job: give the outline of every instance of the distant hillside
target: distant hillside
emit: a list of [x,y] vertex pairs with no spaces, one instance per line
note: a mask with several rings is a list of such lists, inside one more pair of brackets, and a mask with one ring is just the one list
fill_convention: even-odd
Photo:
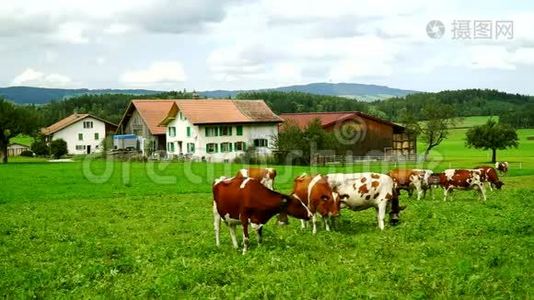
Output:
[[334,96],[357,99],[364,101],[371,101],[395,97],[401,97],[409,94],[418,93],[417,91],[405,90],[387,87],[387,86],[346,83],[310,83],[312,84],[300,85],[296,85],[269,89],[251,90],[217,90],[200,92],[200,95],[211,98],[226,98],[230,97],[234,98],[238,93],[256,91],[260,92],[265,91],[294,92],[300,92],[321,95]]
[[[267,89],[254,90],[255,91],[264,91],[301,92],[319,95],[336,96],[367,101],[379,100],[394,97],[399,97],[418,92],[391,88],[384,86],[347,83],[313,83],[311,84],[290,86]],[[17,103],[25,103],[42,104],[47,103],[53,100],[59,100],[75,96],[92,94],[96,95],[105,94],[153,95],[163,91],[136,89],[64,89],[17,86],[18,87],[10,87],[0,88],[0,95]],[[209,98],[226,98],[230,97],[235,98],[238,93],[247,92],[251,92],[252,90],[215,90],[199,92],[201,96]]]
[[45,88],[18,86],[16,87],[12,87],[0,88],[0,95],[17,103],[26,104],[32,103],[35,104],[44,104],[54,100],[59,100],[75,96],[93,94],[97,95],[102,94],[121,94],[144,95],[150,95],[160,93],[159,91],[146,90],[140,89],[98,89],[94,90],[86,89],[67,89]]

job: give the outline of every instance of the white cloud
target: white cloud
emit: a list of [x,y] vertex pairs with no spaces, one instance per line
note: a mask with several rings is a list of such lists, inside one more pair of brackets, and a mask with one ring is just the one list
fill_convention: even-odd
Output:
[[120,81],[128,85],[135,86],[135,85],[144,86],[170,85],[182,82],[186,80],[186,75],[181,63],[177,61],[159,61],[151,64],[148,68],[140,70],[133,70],[127,71],[120,76]]
[[22,73],[17,76],[12,80],[11,84],[15,86],[26,86],[49,87],[67,87],[72,81],[69,77],[60,74],[54,73],[46,74],[42,72],[35,70],[31,68],[26,68]]

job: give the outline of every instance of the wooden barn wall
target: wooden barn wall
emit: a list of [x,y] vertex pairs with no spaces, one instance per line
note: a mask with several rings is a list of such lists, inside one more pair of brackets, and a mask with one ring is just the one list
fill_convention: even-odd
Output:
[[[352,148],[353,154],[358,156],[373,155],[380,155],[384,153],[384,148],[388,147],[392,147],[393,141],[393,127],[380,122],[375,121],[370,119],[362,119],[365,123],[366,127],[366,133],[364,137],[359,141],[353,144]],[[330,127],[325,129],[331,131],[335,130],[335,127]]]

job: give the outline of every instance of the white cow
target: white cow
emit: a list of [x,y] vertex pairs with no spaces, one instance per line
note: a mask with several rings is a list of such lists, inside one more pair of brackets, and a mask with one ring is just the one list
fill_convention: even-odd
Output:
[[327,175],[329,184],[339,195],[342,204],[342,208],[347,207],[352,210],[357,211],[364,210],[373,207],[377,210],[377,218],[379,229],[384,230],[384,220],[387,209],[391,209],[390,216],[390,222],[393,224],[398,223],[400,210],[397,193],[396,195],[393,179],[387,175],[367,172],[368,173],[355,173],[349,174],[335,173]]
[[423,190],[423,198],[427,198],[426,197],[427,190],[430,190],[431,195],[432,193],[432,198],[434,198],[434,195],[432,191],[432,186],[429,181],[431,175],[434,173],[433,170],[427,169],[413,169],[414,172],[418,172],[420,177],[422,192]]

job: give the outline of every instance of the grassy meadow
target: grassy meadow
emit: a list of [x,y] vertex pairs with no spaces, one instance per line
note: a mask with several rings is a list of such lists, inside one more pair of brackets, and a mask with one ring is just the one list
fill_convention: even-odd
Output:
[[[501,179],[506,183],[502,191],[488,192],[488,202],[482,203],[473,191],[453,193],[452,200],[444,202],[440,192],[421,201],[402,195],[401,204],[408,206],[401,216],[401,223],[394,227],[389,226],[382,232],[377,228],[374,211],[353,212],[343,211],[335,232],[325,232],[322,226],[315,237],[310,230],[301,230],[298,220],[291,219],[289,226],[278,227],[272,220],[264,229],[264,244],[257,246],[255,234],[251,233],[251,249],[245,256],[233,249],[226,226],[221,227],[221,247],[216,249],[213,236],[211,180],[221,175],[233,175],[242,165],[192,163],[130,163],[83,160],[70,163],[49,163],[41,159],[16,158],[9,165],[0,165],[0,295],[10,298],[93,298],[97,297],[130,298],[283,298],[444,298],[531,298],[534,293],[533,253],[534,239],[534,141],[527,141],[525,137],[534,135],[534,130],[520,130],[520,148],[498,152],[498,158],[511,162],[511,171]],[[419,166],[440,170],[450,167],[471,167],[488,162],[487,152],[464,148],[464,129],[455,129],[448,140],[431,154],[435,161]],[[275,189],[288,193],[294,177],[303,172],[351,172],[364,170],[387,171],[396,165],[362,164],[344,167],[279,167]]]

